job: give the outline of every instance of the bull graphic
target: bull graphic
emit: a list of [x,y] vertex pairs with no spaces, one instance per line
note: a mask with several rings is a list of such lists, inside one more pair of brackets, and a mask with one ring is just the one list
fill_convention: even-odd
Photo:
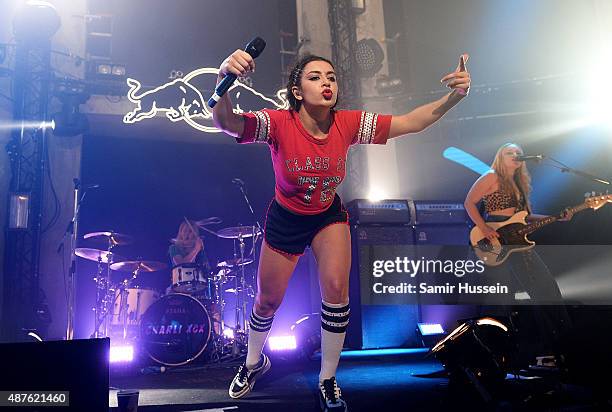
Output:
[[[142,85],[136,80],[128,77],[127,82],[130,88],[127,97],[129,101],[135,104],[136,108],[125,115],[123,119],[124,123],[132,124],[155,116],[159,113],[165,113],[167,118],[174,122],[182,120],[195,129],[209,133],[218,133],[222,131],[212,125],[212,113],[199,90],[192,84],[198,78],[199,83],[212,84],[218,76],[218,68],[199,68],[183,76],[152,90],[136,95]],[[235,102],[234,113],[242,113],[249,111],[260,110],[264,108],[288,109],[289,105],[286,95],[286,89],[277,90],[275,98],[267,97],[251,87],[237,80],[228,92]]]
[[127,82],[130,87],[127,97],[133,103],[137,105],[135,109],[125,115],[123,119],[125,123],[134,123],[147,118],[151,118],[160,112],[165,112],[167,118],[174,122],[197,116],[209,118],[211,114],[200,91],[187,82],[180,78],[139,95],[135,95],[141,87],[141,83],[128,77]]

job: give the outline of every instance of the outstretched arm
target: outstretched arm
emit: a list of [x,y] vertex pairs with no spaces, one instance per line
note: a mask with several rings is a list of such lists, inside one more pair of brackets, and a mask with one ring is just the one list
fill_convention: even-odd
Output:
[[[242,135],[244,128],[244,117],[233,112],[233,105],[228,93],[225,93],[212,110],[213,116],[213,125],[231,136],[237,137]],[[249,54],[242,50],[237,50],[224,60],[219,69],[219,74],[217,80],[217,85],[227,74],[232,73],[238,76],[242,76],[255,69],[255,63],[253,58]]]
[[470,85],[470,75],[466,68],[466,63],[470,55],[464,54],[460,56],[459,63],[455,71],[443,77],[441,82],[446,84],[452,91],[436,101],[420,106],[406,114],[392,117],[390,129],[389,138],[393,138],[401,135],[418,132],[422,131],[438,120],[448,111],[463,99],[468,93]]

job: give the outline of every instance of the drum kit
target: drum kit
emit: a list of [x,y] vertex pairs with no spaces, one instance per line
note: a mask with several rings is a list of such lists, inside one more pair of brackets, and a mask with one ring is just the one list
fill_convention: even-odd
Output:
[[[76,256],[97,263],[97,272],[94,278],[96,286],[96,302],[93,308],[95,322],[92,337],[106,337],[137,340],[139,346],[155,361],[163,365],[174,366],[185,365],[206,352],[209,360],[219,361],[238,357],[246,351],[247,330],[247,303],[254,298],[255,293],[250,283],[246,281],[245,267],[254,262],[255,247],[262,233],[260,228],[255,226],[227,227],[215,233],[221,239],[234,240],[234,256],[217,264],[211,273],[207,271],[201,265],[193,263],[182,263],[171,268],[171,285],[163,296],[157,290],[138,286],[138,280],[147,274],[169,268],[164,262],[144,260],[128,260],[115,252],[115,248],[133,243],[131,236],[111,231],[88,233],[82,238],[106,243],[106,249],[76,248],[74,252]],[[225,295],[234,295],[235,309],[235,326],[231,327],[225,324],[224,317],[226,306]],[[252,238],[252,247],[247,251],[245,239]]]

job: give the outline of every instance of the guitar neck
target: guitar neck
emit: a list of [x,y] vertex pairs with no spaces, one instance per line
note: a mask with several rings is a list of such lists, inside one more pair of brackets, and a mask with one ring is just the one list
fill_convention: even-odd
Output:
[[[550,216],[543,219],[541,219],[533,223],[527,225],[523,228],[518,231],[522,235],[526,235],[532,233],[537,230],[560,219],[558,216]],[[574,214],[589,208],[586,202],[581,204],[573,207],[568,208],[567,210]]]

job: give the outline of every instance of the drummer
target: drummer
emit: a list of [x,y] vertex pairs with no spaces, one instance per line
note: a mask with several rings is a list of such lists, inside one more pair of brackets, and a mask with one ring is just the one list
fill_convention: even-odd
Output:
[[176,238],[171,240],[172,244],[169,248],[168,253],[173,266],[179,265],[185,263],[195,263],[201,266],[204,273],[210,273],[211,267],[204,249],[203,242],[199,234],[199,229],[197,225],[186,219],[180,225]]

